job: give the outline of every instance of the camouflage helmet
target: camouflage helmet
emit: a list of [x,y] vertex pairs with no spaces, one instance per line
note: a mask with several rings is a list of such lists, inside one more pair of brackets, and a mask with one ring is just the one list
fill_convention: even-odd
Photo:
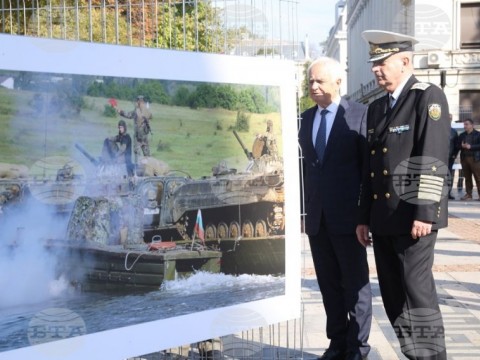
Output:
[[127,130],[127,126],[125,121],[123,120],[119,120],[118,124],[119,128],[121,125],[124,129],[126,133]]

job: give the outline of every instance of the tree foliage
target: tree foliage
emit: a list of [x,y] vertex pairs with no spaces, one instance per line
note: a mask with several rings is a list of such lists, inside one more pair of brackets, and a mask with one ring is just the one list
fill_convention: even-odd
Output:
[[[276,107],[267,104],[266,96],[257,89],[253,87],[237,88],[231,85],[223,85],[204,83],[199,85],[188,88],[182,85],[176,89],[171,100],[172,105],[181,106],[188,106],[192,108],[222,108],[228,110],[240,110],[255,113],[264,113],[276,111]],[[268,92],[268,88],[264,91]]]
[[302,85],[302,96],[300,99],[300,111],[302,112],[307,109],[311,107],[316,104],[311,99],[309,95],[309,80],[308,71],[307,71],[310,64],[310,62],[306,62],[304,66],[304,79]]
[[189,106],[189,102],[191,94],[190,90],[185,86],[180,86],[175,92],[175,93],[172,100],[172,104],[178,106]]
[[267,105],[266,101],[265,96],[261,94],[258,90],[250,86],[249,88],[242,90],[239,95],[239,108],[250,112],[259,113],[265,113],[273,111],[272,107]]
[[4,15],[0,19],[1,28],[8,33],[33,36],[129,45],[135,45],[195,51],[221,53],[232,48],[235,31],[224,26],[222,20],[224,16],[223,10],[213,5],[211,1],[185,2],[152,0],[148,1],[81,0],[80,0],[24,0],[25,7],[17,8],[11,1],[9,8],[4,8]]
[[[228,110],[239,110],[252,113],[267,113],[279,110],[277,106],[268,104],[266,94],[274,92],[269,87],[262,87],[263,94],[258,88],[252,86],[239,88],[229,84],[199,83],[201,84],[189,83],[171,86],[167,91],[168,82],[153,80],[102,77],[104,78],[90,78],[88,87],[81,83],[75,91],[94,97],[113,98],[132,101],[139,95],[143,95],[151,102],[162,104],[169,104],[177,106],[187,106],[194,109],[199,108],[220,108]],[[271,101],[275,103],[276,99]]]
[[248,132],[250,127],[250,115],[246,113],[243,111],[239,110],[238,112],[237,110],[237,116],[236,121],[235,130],[242,132]]
[[93,82],[87,90],[87,95],[97,97],[105,97],[126,100],[134,100],[138,95],[142,95],[150,101],[161,104],[167,104],[170,102],[170,98],[161,82],[154,80],[144,80],[132,79],[129,81],[122,83],[116,81],[112,81],[112,78],[106,77]]

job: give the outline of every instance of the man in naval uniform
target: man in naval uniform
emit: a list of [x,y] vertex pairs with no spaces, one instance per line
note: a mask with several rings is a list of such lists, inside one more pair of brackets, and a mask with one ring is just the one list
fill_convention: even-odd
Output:
[[[368,151],[359,203],[360,217],[356,232],[358,240],[365,246],[373,243],[376,264],[381,294],[386,312],[400,342],[402,351],[408,359],[447,359],[446,353],[443,322],[438,302],[432,270],[435,243],[438,229],[447,227],[448,161],[450,125],[448,104],[444,93],[435,85],[419,82],[413,74],[413,46],[417,42],[413,37],[385,31],[369,30],[362,33],[363,38],[369,43],[371,67],[379,86],[385,90],[386,94],[369,105],[367,116],[367,131]],[[368,238],[371,231],[372,239]]]

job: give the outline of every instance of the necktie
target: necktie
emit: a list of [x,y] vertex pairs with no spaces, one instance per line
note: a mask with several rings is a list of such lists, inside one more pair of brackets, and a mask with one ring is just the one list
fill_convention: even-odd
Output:
[[315,149],[319,160],[322,163],[326,145],[326,115],[329,111],[325,109],[324,109],[320,112],[321,116],[321,119],[319,128],[317,133],[315,145]]
[[392,109],[395,105],[396,99],[391,95],[389,95],[389,108]]

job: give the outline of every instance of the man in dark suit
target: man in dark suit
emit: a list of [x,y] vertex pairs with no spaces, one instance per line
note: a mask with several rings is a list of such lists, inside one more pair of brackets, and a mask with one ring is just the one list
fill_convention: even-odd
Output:
[[311,63],[308,69],[309,88],[310,96],[317,105],[303,112],[299,133],[299,141],[302,151],[303,159],[305,202],[305,231],[308,236],[318,282],[322,296],[327,318],[326,332],[330,342],[329,347],[320,359],[325,360],[359,360],[367,356],[370,350],[368,340],[371,324],[372,308],[366,249],[358,243],[355,233],[357,221],[357,205],[360,188],[362,163],[365,151],[366,106],[340,98],[340,88],[343,70],[336,60],[328,58],[319,58]]
[[378,85],[388,93],[373,102],[368,106],[367,121],[368,159],[365,163],[366,168],[359,205],[361,213],[357,234],[359,241],[366,246],[370,244],[369,229],[372,234],[375,258],[380,289],[386,312],[400,342],[402,351],[408,359],[446,359],[443,322],[438,303],[432,269],[437,230],[447,226],[448,207],[448,162],[450,125],[448,104],[444,93],[435,85],[419,82],[413,75],[413,46],[417,41],[409,36],[384,31],[371,30],[363,32],[362,36],[370,45],[370,60]]

